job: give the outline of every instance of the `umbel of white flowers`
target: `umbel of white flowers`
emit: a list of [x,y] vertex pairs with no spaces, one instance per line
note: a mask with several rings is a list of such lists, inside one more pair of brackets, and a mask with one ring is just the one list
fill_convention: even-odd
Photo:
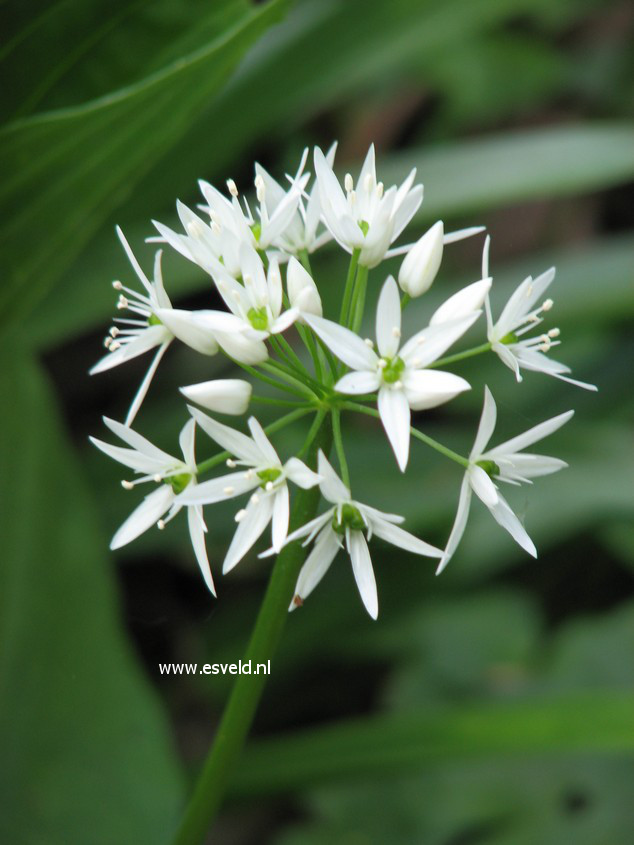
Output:
[[[595,386],[571,379],[569,367],[549,357],[550,348],[560,343],[558,328],[541,328],[554,303],[543,297],[555,277],[554,269],[524,280],[511,295],[495,323],[489,298],[494,288],[489,269],[489,236],[484,241],[481,272],[465,288],[451,291],[439,308],[411,305],[413,332],[402,338],[402,311],[428,291],[441,271],[444,246],[484,231],[479,226],[448,233],[440,220],[410,244],[395,244],[422,204],[423,189],[413,169],[401,184],[386,187],[377,177],[374,146],[370,148],[356,180],[347,172],[340,182],[334,170],[336,143],[326,152],[314,149],[314,177],[307,171],[308,149],[286,182],[274,179],[261,165],[255,165],[254,198],[243,197],[231,178],[226,193],[206,182],[199,183],[205,201],[198,214],[179,201],[176,208],[182,232],[155,221],[157,233],[147,241],[163,243],[194,264],[211,282],[208,307],[192,311],[173,307],[162,278],[160,249],[156,253],[151,281],[120,230],[116,229],[142,291],[116,280],[117,308],[131,316],[116,318],[105,343],[107,353],[90,372],[104,372],[154,349],[154,356],[122,424],[104,417],[105,424],[125,445],[114,445],[92,438],[96,447],[137,474],[121,483],[129,491],[141,482],[155,485],[114,535],[111,548],[119,549],[156,524],[162,530],[182,509],[186,512],[193,549],[208,588],[216,594],[205,542],[208,526],[213,535],[214,523],[202,510],[222,501],[238,501],[235,536],[224,553],[223,574],[246,558],[270,525],[270,547],[259,556],[269,557],[295,541],[313,544],[300,573],[291,608],[300,606],[329,569],[341,549],[347,553],[363,604],[373,619],[378,615],[378,592],[367,542],[375,538],[417,555],[439,559],[437,572],[443,571],[464,534],[473,492],[517,543],[532,556],[537,552],[523,525],[499,490],[499,484],[519,485],[567,466],[563,461],[522,451],[569,421],[573,411],[559,414],[495,448],[486,448],[496,423],[496,405],[487,385],[481,420],[470,455],[463,456],[428,435],[425,412],[458,398],[473,386],[451,367],[474,355],[494,353],[522,382],[522,371],[541,373],[592,391]],[[438,451],[464,471],[455,520],[444,551],[400,528],[403,519],[357,500],[340,417],[357,414],[372,417],[384,430],[400,471],[407,472],[413,442]],[[174,340],[203,355],[225,357],[204,382],[191,384],[185,375],[180,391],[187,400],[214,414],[236,419],[233,427],[191,405],[180,437],[182,460],[171,456],[131,428],[163,356]],[[332,242],[346,253],[347,271],[342,267],[339,304],[324,312],[318,276],[313,274],[311,256]],[[318,490],[327,508],[302,525],[290,527],[291,501],[298,488]],[[297,453],[281,455],[273,437],[290,425],[305,426],[304,441]],[[305,462],[327,417],[332,424],[333,456],[320,451],[315,469]],[[193,451],[196,424],[221,450],[198,462]],[[442,356],[478,324],[485,330],[485,342]],[[365,302],[369,284],[379,292],[373,332],[366,323]],[[279,409],[281,414],[264,427],[250,408]],[[382,261],[403,255],[394,277],[379,269]],[[381,494],[365,483],[363,500]]]

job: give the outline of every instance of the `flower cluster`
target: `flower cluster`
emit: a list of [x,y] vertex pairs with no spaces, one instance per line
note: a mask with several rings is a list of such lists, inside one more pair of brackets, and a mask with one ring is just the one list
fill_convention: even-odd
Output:
[[[443,571],[464,533],[473,492],[498,522],[528,554],[537,555],[531,539],[499,490],[500,483],[519,484],[564,468],[564,461],[522,451],[569,421],[573,411],[549,419],[497,447],[487,448],[496,424],[496,405],[488,387],[484,387],[484,408],[471,453],[466,458],[432,439],[420,426],[426,417],[411,414],[443,405],[471,388],[469,382],[446,368],[466,357],[493,352],[522,381],[522,370],[534,370],[591,390],[595,387],[569,378],[569,369],[548,355],[559,342],[559,329],[540,329],[554,302],[544,297],[555,276],[554,268],[521,282],[494,323],[489,297],[492,281],[488,268],[489,236],[484,241],[481,276],[448,299],[409,337],[402,337],[402,313],[411,300],[424,294],[436,279],[446,244],[483,232],[482,226],[446,233],[440,220],[412,244],[393,246],[421,206],[423,191],[414,169],[401,185],[385,186],[377,180],[374,147],[370,147],[356,182],[349,172],[341,184],[334,171],[335,144],[327,153],[314,149],[314,180],[307,170],[308,150],[296,171],[281,184],[257,163],[251,205],[230,179],[225,193],[206,182],[199,183],[205,201],[197,213],[179,201],[177,209],[181,232],[155,221],[156,234],[147,241],[166,244],[203,270],[213,281],[210,309],[192,311],[174,308],[163,284],[160,248],[156,253],[152,280],[147,277],[120,229],[118,235],[143,290],[138,291],[117,281],[118,307],[132,316],[116,318],[105,343],[107,353],[91,372],[105,371],[151,350],[156,350],[123,424],[105,418],[105,425],[126,445],[115,445],[91,438],[99,449],[137,474],[136,479],[121,482],[126,490],[145,482],[155,485],[115,534],[110,547],[119,549],[156,524],[161,530],[181,509],[186,509],[192,545],[209,591],[216,592],[206,550],[204,506],[238,498],[237,527],[221,568],[227,573],[246,556],[270,525],[270,547],[259,556],[277,554],[288,544],[301,539],[312,546],[299,575],[291,608],[301,605],[343,549],[349,557],[362,601],[373,619],[378,615],[377,589],[367,542],[375,536],[411,553],[438,559],[438,572]],[[465,469],[454,526],[444,549],[437,548],[399,527],[403,517],[380,511],[353,498],[341,426],[342,413],[365,414],[380,421],[401,472],[407,471],[412,437],[441,453]],[[181,459],[167,454],[131,428],[164,353],[175,339],[206,356],[223,355],[245,377],[221,378],[181,387],[190,415],[180,434]],[[310,255],[333,239],[350,256],[347,276],[342,281],[338,315],[324,313],[320,291],[311,271]],[[373,338],[363,332],[369,271],[393,256],[402,256],[397,276],[381,277]],[[301,525],[291,525],[292,488],[317,488],[328,507]],[[299,420],[311,421],[299,454],[281,458],[270,437]],[[255,404],[282,406],[287,412],[264,429],[254,415],[246,420],[247,433],[208,414],[242,417]],[[486,341],[477,346],[442,357],[485,313]],[[222,450],[200,463],[195,456],[194,441],[196,425]],[[315,468],[308,465],[318,437],[334,449],[339,475],[324,450],[319,448]]]

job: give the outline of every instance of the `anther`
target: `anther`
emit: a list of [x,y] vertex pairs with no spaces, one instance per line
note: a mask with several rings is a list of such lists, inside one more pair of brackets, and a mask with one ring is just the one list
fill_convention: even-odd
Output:
[[120,348],[121,347],[121,343],[117,341],[112,341],[108,346],[109,351],[113,352]]
[[106,336],[103,342],[104,347],[108,350],[110,346],[113,342],[113,341],[112,337],[108,336]]
[[158,473],[156,473],[153,477],[153,478],[156,483],[160,483],[163,480],[161,475]]
[[261,185],[257,187],[256,192],[257,199],[260,203],[264,202],[265,196],[266,193],[264,184],[261,184]]
[[228,189],[230,193],[233,197],[238,197],[238,190],[235,181],[232,179],[228,179],[226,184]]
[[377,198],[381,199],[383,195],[384,189],[384,184],[381,182],[379,182],[376,187],[375,191],[377,196]]
[[245,509],[241,509],[236,513],[234,518],[236,523],[238,523],[242,521],[246,515],[246,513],[247,513]]
[[234,459],[228,458],[226,461],[226,465],[227,467],[232,469],[236,467],[236,463]]
[[248,480],[252,479],[255,473],[253,469],[251,468],[245,472],[245,478]]
[[401,331],[399,327],[395,326],[394,326],[392,330],[392,335],[396,338],[400,338],[401,336]]
[[364,179],[364,189],[369,193],[371,192],[373,185],[373,178],[371,174],[366,174],[365,178]]
[[374,344],[373,340],[369,338],[365,338],[364,342],[370,349],[374,348]]
[[259,503],[260,499],[259,495],[256,493],[254,493],[251,498],[251,502],[256,505]]
[[273,485],[274,486],[272,481],[268,481],[265,485],[265,489],[268,493],[269,492],[273,489]]
[[421,360],[416,357],[411,360],[411,364],[414,368],[418,368],[421,364]]
[[543,302],[542,306],[542,310],[544,311],[548,311],[553,307],[554,303],[553,299],[548,298]]
[[164,520],[163,519],[159,519],[156,525],[159,530],[164,530],[166,524]]
[[547,334],[542,334],[540,337],[540,341],[544,344],[549,344],[549,338]]
[[387,365],[387,363],[384,359],[380,358],[377,364],[378,369],[379,369],[383,370]]
[[559,336],[560,334],[560,329],[558,328],[554,328],[549,330],[548,335],[551,338],[555,338]]
[[353,191],[354,185],[353,179],[350,173],[346,173],[344,179],[344,184],[345,190],[349,193]]
[[394,382],[393,387],[396,389],[402,389],[403,385],[402,381],[400,380],[396,380],[398,381]]
[[232,486],[225,486],[227,487],[223,488],[223,493],[228,496],[233,494],[235,490],[236,489]]
[[117,309],[121,310],[127,308],[129,304],[128,300],[125,296],[121,295],[120,296],[117,303]]
[[132,490],[134,486],[135,485],[131,482],[127,480],[121,480],[121,485],[124,489],[128,490]]
[[120,329],[118,327],[114,326],[110,328],[110,334],[112,338],[116,338],[120,333]]
[[119,291],[122,290],[123,286],[121,282],[117,280],[112,282],[112,286],[115,290]]

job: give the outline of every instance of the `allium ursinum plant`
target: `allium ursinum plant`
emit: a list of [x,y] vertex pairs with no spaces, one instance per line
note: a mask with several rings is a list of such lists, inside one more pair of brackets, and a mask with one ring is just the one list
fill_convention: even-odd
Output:
[[[522,370],[541,372],[590,390],[596,387],[568,378],[569,368],[549,357],[560,330],[540,328],[554,302],[542,298],[554,277],[554,269],[522,281],[494,323],[490,304],[489,237],[485,238],[481,275],[427,316],[411,337],[402,337],[401,314],[411,300],[424,294],[436,279],[446,244],[483,232],[481,226],[446,234],[440,220],[412,244],[394,245],[422,203],[423,190],[413,170],[402,185],[385,188],[376,175],[374,147],[369,150],[356,182],[348,173],[341,184],[333,171],[336,144],[325,155],[316,148],[312,185],[305,152],[296,172],[281,183],[256,164],[254,213],[231,179],[227,194],[202,181],[202,216],[178,202],[181,233],[155,221],[158,234],[147,240],[164,243],[201,268],[213,284],[209,309],[192,311],[173,308],[163,283],[159,249],[150,282],[120,230],[118,234],[142,288],[139,292],[117,281],[118,308],[133,315],[116,320],[105,343],[108,353],[92,370],[99,373],[155,348],[154,356],[123,425],[106,419],[106,424],[127,446],[92,441],[103,451],[139,475],[122,483],[127,490],[144,481],[155,486],[116,533],[111,548],[120,548],[156,523],[160,528],[185,507],[194,551],[209,590],[215,587],[203,540],[207,529],[202,510],[224,500],[237,500],[236,531],[221,568],[226,573],[244,559],[270,525],[270,546],[260,556],[278,555],[246,658],[268,660],[279,639],[288,608],[300,607],[342,550],[348,555],[361,598],[369,614],[376,619],[379,603],[368,543],[377,538],[412,553],[438,559],[438,573],[447,565],[464,532],[473,491],[500,525],[530,554],[536,554],[532,540],[498,489],[501,483],[519,484],[564,468],[564,461],[521,451],[568,422],[572,412],[553,417],[499,446],[487,449],[496,421],[496,405],[486,385],[484,408],[471,454],[462,456],[425,433],[425,415],[411,415],[447,403],[473,386],[447,368],[465,358],[493,352],[522,381]],[[383,428],[401,472],[407,472],[412,439],[460,464],[465,471],[455,522],[444,551],[400,528],[402,516],[384,513],[365,503],[375,491],[363,490],[363,504],[355,497],[340,420],[345,413],[374,416]],[[190,418],[180,435],[182,461],[162,451],[130,428],[166,349],[176,339],[205,355],[224,355],[235,368],[234,376],[181,387],[185,398],[206,410],[188,406]],[[177,842],[200,842],[217,805],[226,774],[247,732],[264,681],[240,675],[217,738]],[[318,281],[312,275],[310,255],[333,239],[350,257],[337,312],[323,313]],[[280,454],[274,435],[300,420],[306,427],[304,444],[296,455]],[[370,268],[380,290],[373,331],[365,329],[365,304]],[[444,354],[478,323],[487,335],[483,343],[462,351]],[[201,461],[194,456],[195,426],[222,450]],[[264,429],[252,410],[261,405],[280,407],[284,414]],[[396,279],[381,273],[380,262],[394,255],[404,255]],[[231,426],[208,414],[248,418]],[[207,523],[213,533],[213,510],[206,510]]]

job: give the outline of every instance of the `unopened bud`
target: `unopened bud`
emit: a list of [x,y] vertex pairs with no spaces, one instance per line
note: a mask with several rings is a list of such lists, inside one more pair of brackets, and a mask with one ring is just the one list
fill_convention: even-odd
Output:
[[289,261],[287,271],[287,287],[290,305],[305,313],[321,317],[323,313],[321,299],[316,285],[311,276],[296,258],[292,257]]
[[415,243],[405,257],[399,270],[398,281],[402,290],[413,298],[420,296],[428,290],[436,277],[442,258],[444,229],[442,221],[438,221]]
[[180,392],[189,400],[211,411],[237,416],[245,413],[250,402],[252,387],[248,382],[240,379],[217,379],[180,388]]

